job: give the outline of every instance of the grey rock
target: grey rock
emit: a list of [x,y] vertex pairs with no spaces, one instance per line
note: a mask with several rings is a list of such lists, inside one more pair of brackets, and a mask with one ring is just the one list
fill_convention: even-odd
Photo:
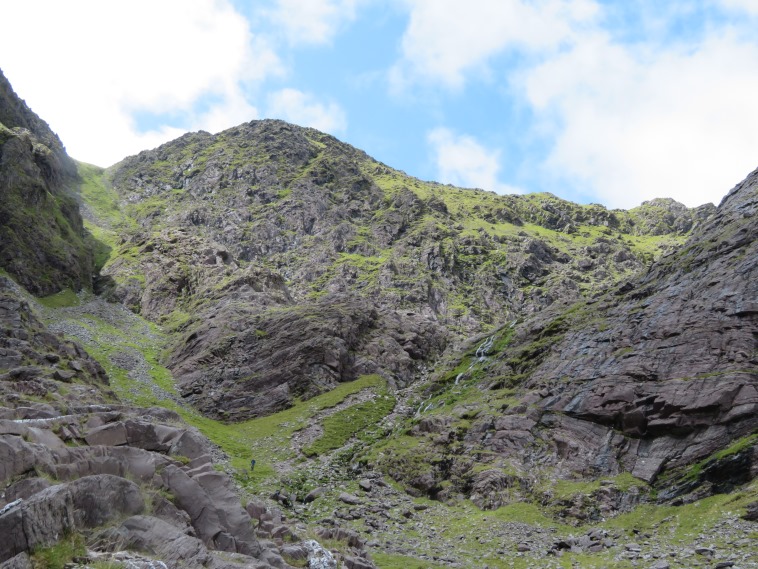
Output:
[[376,569],[375,565],[367,560],[362,558],[349,556],[346,555],[343,560],[344,564],[347,569]]
[[121,516],[138,514],[144,510],[145,506],[140,490],[135,483],[127,479],[111,475],[104,474],[84,477],[69,483],[66,487],[71,494],[74,510],[74,518],[77,527],[94,527],[103,525]]
[[310,491],[304,498],[304,503],[310,503],[314,501],[325,493],[325,488],[321,487],[317,487]]
[[20,480],[8,487],[5,493],[5,498],[10,502],[18,499],[22,499],[26,500],[35,494],[51,486],[51,483],[45,478],[37,477],[33,477]]
[[199,538],[208,546],[212,546],[214,538],[226,529],[222,525],[217,511],[209,497],[197,481],[190,478],[184,471],[173,465],[167,465],[161,475],[167,490],[173,494],[177,505],[189,514],[194,528]]
[[93,446],[99,445],[104,446],[118,446],[127,444],[127,433],[125,425],[121,422],[116,422],[92,429],[85,435],[85,439],[88,445]]
[[34,569],[30,558],[28,554],[24,552],[19,554],[8,560],[4,562],[0,563],[0,569]]
[[350,505],[356,505],[361,504],[362,500],[358,497],[348,493],[343,492],[339,495],[338,499],[343,502]]
[[316,541],[314,540],[307,540],[303,542],[303,546],[308,550],[308,565],[309,569],[336,569],[337,563],[333,555]]

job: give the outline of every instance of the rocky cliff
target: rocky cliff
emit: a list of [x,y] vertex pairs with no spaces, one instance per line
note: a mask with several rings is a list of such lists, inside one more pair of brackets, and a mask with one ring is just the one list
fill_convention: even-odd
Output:
[[56,134],[19,99],[0,70],[0,266],[28,290],[40,295],[51,294],[67,287],[77,290],[83,287],[91,287],[94,270],[90,239],[83,226],[75,191],[78,186],[76,167]]
[[[440,467],[428,471],[409,461],[404,450],[389,444],[379,464],[411,489],[442,498],[462,491],[484,506],[494,507],[545,488],[540,479],[598,479],[627,472],[649,483],[660,483],[659,498],[667,500],[693,492],[700,497],[712,492],[726,492],[755,478],[758,468],[757,433],[758,427],[758,332],[756,256],[758,170],[727,194],[715,214],[695,228],[684,245],[655,262],[649,269],[588,300],[551,307],[480,340],[453,372],[446,370],[427,388],[428,400],[415,415],[411,434],[417,439],[413,453],[436,457]],[[578,507],[573,513],[583,518],[589,513]]]
[[125,217],[133,220],[104,273],[110,278],[108,294],[149,318],[175,328],[178,336],[169,361],[184,397],[210,415],[238,420],[286,408],[297,398],[307,398],[364,374],[379,373],[396,386],[407,386],[424,374],[444,351],[466,338],[557,302],[573,301],[613,286],[620,278],[632,275],[666,247],[675,245],[696,225],[713,213],[713,206],[690,210],[670,200],[655,200],[629,212],[572,204],[550,195],[504,196],[422,182],[388,167],[326,134],[277,121],[255,121],[215,135],[194,133],[122,161],[105,174],[103,182],[118,194]]

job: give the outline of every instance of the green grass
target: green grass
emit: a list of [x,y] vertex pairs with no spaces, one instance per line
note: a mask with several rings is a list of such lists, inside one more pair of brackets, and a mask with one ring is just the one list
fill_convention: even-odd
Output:
[[48,308],[58,308],[78,306],[80,305],[80,300],[76,293],[70,289],[67,288],[57,293],[46,297],[36,299],[39,303]]
[[81,556],[86,554],[86,548],[82,536],[78,534],[70,534],[65,536],[57,543],[53,546],[37,549],[32,554],[32,562],[34,569],[64,569],[67,563],[71,562],[74,557]]
[[437,569],[444,566],[430,562],[418,559],[413,557],[377,552],[372,552],[372,558],[376,566],[380,569]]
[[101,224],[113,227],[123,222],[124,217],[120,209],[118,194],[105,182],[104,177],[105,170],[97,166],[80,162],[77,162],[77,169],[82,182],[80,186],[81,197]]
[[711,496],[692,503],[679,506],[644,504],[638,506],[632,511],[618,516],[607,521],[604,527],[619,529],[628,532],[655,532],[659,537],[683,541],[693,539],[704,530],[730,514],[743,514],[746,505],[758,499],[758,483],[754,481],[752,485],[740,491],[729,494],[720,494]]
[[[368,375],[348,383],[341,384],[331,391],[305,401],[297,402],[293,407],[272,415],[229,425],[207,419],[195,420],[194,424],[212,440],[221,446],[232,457],[232,466],[238,468],[248,468],[250,457],[260,458],[254,474],[254,478],[260,478],[266,467],[278,461],[294,457],[296,452],[290,447],[290,439],[295,432],[309,425],[313,416],[320,411],[336,406],[349,396],[364,389],[386,390],[386,384],[380,376]],[[263,468],[259,471],[258,464],[262,464]]]
[[323,435],[302,451],[308,456],[316,456],[341,447],[353,437],[364,433],[392,411],[396,401],[385,389],[381,389],[375,400],[352,406],[327,417],[322,421]]
[[[322,449],[333,448],[337,441],[349,434],[350,426],[341,423],[357,411],[361,418],[361,430],[366,431],[368,427],[390,411],[396,402],[388,393],[385,380],[376,375],[364,376],[352,382],[340,384],[335,389],[306,401],[298,401],[291,408],[269,416],[232,424],[228,424],[202,416],[193,409],[169,398],[177,396],[170,370],[161,364],[161,353],[168,339],[161,329],[136,315],[132,315],[120,321],[117,327],[92,314],[84,314],[71,319],[71,322],[89,331],[85,339],[79,338],[89,353],[99,361],[110,375],[111,386],[121,400],[144,407],[159,406],[176,411],[185,421],[194,426],[229,455],[232,469],[241,477],[243,483],[259,482],[276,476],[275,463],[293,457],[297,453],[290,447],[290,439],[296,431],[308,426],[316,413],[338,405],[349,396],[365,389],[374,390],[377,394],[375,405],[367,406],[357,405],[346,409],[347,414],[338,413],[325,429],[328,436],[317,443]],[[115,364],[110,356],[133,349],[143,356],[148,367],[150,381],[147,385],[129,377],[129,371]],[[167,398],[156,397],[152,384],[166,391]],[[255,472],[248,472],[251,457],[257,460]]]
[[598,490],[604,485],[603,482],[612,482],[614,487],[623,492],[627,492],[633,487],[645,488],[647,484],[632,476],[629,472],[624,472],[614,477],[591,480],[574,481],[570,480],[556,480],[550,487],[554,498],[558,500],[567,500],[579,494],[590,495]]

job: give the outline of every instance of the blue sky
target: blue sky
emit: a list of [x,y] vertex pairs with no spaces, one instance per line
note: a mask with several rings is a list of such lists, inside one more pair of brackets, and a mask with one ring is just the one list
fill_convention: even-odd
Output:
[[627,208],[654,197],[672,197],[691,206],[716,202],[758,164],[758,0],[631,1],[569,0],[167,0],[160,1],[30,0],[4,5],[4,30],[0,37],[0,66],[20,96],[58,132],[74,158],[104,166],[193,130],[219,131],[249,120],[273,117],[325,130],[387,164],[420,178],[505,193],[547,191],[575,201]]

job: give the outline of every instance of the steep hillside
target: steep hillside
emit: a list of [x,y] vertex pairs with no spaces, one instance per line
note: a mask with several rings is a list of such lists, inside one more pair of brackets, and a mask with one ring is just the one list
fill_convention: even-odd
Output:
[[[243,507],[239,491],[225,471],[229,458],[183,416],[228,440],[230,434],[177,402],[169,372],[159,365],[156,355],[163,346],[160,330],[121,307],[92,296],[93,256],[109,253],[84,231],[77,201],[80,193],[88,197],[96,167],[80,166],[82,177],[55,135],[14,93],[0,75],[0,341],[0,569],[122,568],[133,567],[287,569],[297,565],[335,558],[317,542],[295,536],[280,511],[263,506],[251,512]],[[341,560],[359,567],[373,567],[364,550],[344,544]],[[277,519],[276,532],[255,529],[254,521]],[[104,239],[113,237],[109,230],[100,230]],[[31,293],[39,295],[61,291],[37,300]]]
[[[755,478],[758,467],[758,304],[758,252],[754,235],[758,234],[758,170],[728,194],[714,216],[696,228],[683,247],[661,258],[647,271],[592,299],[553,307],[504,328],[472,348],[453,371],[444,368],[426,390],[427,401],[419,407],[409,426],[410,442],[389,441],[371,452],[376,464],[412,491],[443,499],[463,492],[483,507],[497,507],[523,497],[548,491],[557,479],[590,480],[611,477],[626,472],[647,483],[659,482],[658,498],[665,501],[694,491],[696,497],[728,491]],[[563,514],[577,517],[600,516],[624,507],[625,494],[616,490],[567,504]],[[432,462],[432,471],[422,465]]]
[[0,70],[0,266],[17,279],[24,287],[38,295],[52,294],[68,287],[78,290],[91,287],[94,270],[91,238],[84,230],[76,196],[78,181],[75,164],[68,156],[59,138],[17,96]]
[[598,292],[637,272],[668,246],[679,244],[692,227],[712,214],[713,206],[690,210],[670,200],[655,200],[629,212],[572,204],[549,195],[504,196],[422,182],[387,167],[328,135],[277,121],[255,121],[215,135],[195,133],[125,160],[104,174],[101,186],[117,193],[125,229],[104,274],[111,278],[107,294],[179,334],[169,360],[183,396],[210,415],[238,420],[288,407],[297,397],[309,397],[364,374],[379,373],[396,386],[407,386],[421,376],[445,352],[466,338],[561,301],[573,301]]

